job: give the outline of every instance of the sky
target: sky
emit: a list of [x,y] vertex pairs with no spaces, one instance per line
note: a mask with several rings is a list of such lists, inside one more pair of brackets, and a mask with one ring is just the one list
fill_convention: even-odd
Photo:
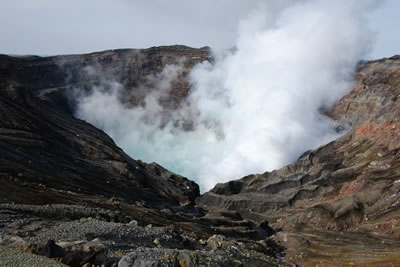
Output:
[[[1,38],[0,47],[0,53],[9,54],[29,54],[46,55],[80,53],[84,53],[109,49],[126,48],[145,48],[153,46],[164,45],[182,44],[194,47],[210,46],[217,49],[224,49],[232,47],[236,41],[239,22],[249,14],[263,0],[204,0],[200,1],[168,0],[140,0],[136,1],[124,0],[12,0],[0,0],[0,34]],[[394,0],[382,1],[381,7],[372,12],[370,18],[371,28],[377,32],[376,43],[369,55],[371,59],[391,56],[400,52],[397,46],[400,40],[397,30],[400,26],[400,17],[397,13],[400,8],[400,1]],[[280,2],[274,0],[268,2]]]

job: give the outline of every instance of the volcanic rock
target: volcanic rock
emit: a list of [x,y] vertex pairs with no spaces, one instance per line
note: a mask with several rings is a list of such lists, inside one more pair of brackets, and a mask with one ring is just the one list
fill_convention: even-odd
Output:
[[[198,199],[199,204],[208,209],[226,209],[239,212],[244,218],[255,221],[267,220],[277,228],[284,229],[293,238],[290,244],[283,244],[296,255],[288,253],[287,259],[298,264],[347,264],[361,262],[365,264],[386,263],[399,263],[400,244],[392,238],[400,238],[400,199],[400,136],[399,132],[400,104],[396,97],[400,94],[400,58],[396,56],[391,58],[364,63],[359,66],[356,83],[352,90],[336,103],[328,115],[343,127],[353,127],[340,138],[315,150],[303,154],[296,162],[281,169],[261,174],[250,175],[241,179],[218,185]],[[321,250],[328,244],[333,244],[333,238],[340,239],[344,232],[354,239],[337,243],[338,249]],[[361,255],[364,248],[374,251],[374,257],[370,258]],[[344,253],[339,247],[346,244],[353,253]],[[364,235],[375,235],[369,240]],[[332,256],[332,260],[325,259]],[[308,235],[312,232],[314,237]],[[308,245],[304,246],[305,240]]]
[[61,247],[56,244],[54,240],[49,240],[46,245],[39,253],[39,255],[41,255],[51,258],[63,257],[63,252]]
[[[174,109],[184,100],[190,89],[187,76],[193,66],[202,61],[213,61],[207,48],[195,49],[183,46],[112,50],[83,55],[44,57],[20,57],[0,56],[0,219],[2,253],[14,255],[10,248],[45,254],[71,266],[91,265],[122,266],[137,266],[143,264],[159,266],[285,266],[287,261],[301,266],[384,265],[400,265],[400,137],[399,133],[400,125],[400,56],[358,64],[355,86],[326,113],[343,133],[342,137],[319,148],[306,152],[295,162],[278,170],[247,176],[241,179],[217,185],[210,191],[200,196],[197,184],[154,163],[149,164],[130,158],[102,131],[83,121],[73,117],[76,106],[72,93],[85,94],[105,79],[110,79],[122,85],[127,92],[126,105],[141,105],[146,94],[157,89],[148,77],[156,77],[169,65],[179,65],[182,70],[172,84],[172,89],[162,102],[165,108]],[[10,262],[7,254],[1,264]]]
[[[196,63],[206,60],[211,61],[207,48],[196,49],[180,46],[150,48],[143,50],[123,50],[107,51],[85,55],[46,57],[20,57],[0,56],[0,177],[2,184],[0,191],[0,204],[1,245],[48,256],[71,266],[94,265],[115,266],[122,257],[132,251],[144,251],[145,262],[159,262],[160,253],[169,253],[173,262],[187,265],[201,263],[223,265],[238,262],[275,266],[283,264],[277,257],[283,255],[283,249],[271,240],[264,242],[272,233],[268,227],[243,219],[240,214],[222,210],[209,212],[194,205],[199,193],[198,185],[179,175],[172,173],[156,163],[147,164],[128,157],[105,133],[89,124],[73,117],[74,104],[69,95],[74,90],[84,92],[97,84],[102,77],[90,75],[91,70],[96,69],[104,77],[109,75],[128,90],[139,94],[128,102],[138,106],[143,93],[138,85],[148,82],[145,77],[159,73],[169,64],[179,64],[183,70],[178,79],[172,83],[173,89],[164,104],[173,109],[173,103],[184,101],[190,87],[185,77]],[[230,251],[219,251],[207,252],[209,238],[214,235],[221,236],[226,244],[236,244],[236,249]],[[156,90],[149,84],[145,85],[148,90]]]

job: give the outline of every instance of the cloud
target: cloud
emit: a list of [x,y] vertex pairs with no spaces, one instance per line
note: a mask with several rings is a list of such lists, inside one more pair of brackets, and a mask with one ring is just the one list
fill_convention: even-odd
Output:
[[[199,182],[203,190],[209,189],[217,183],[239,178],[252,173],[259,173],[281,167],[293,161],[306,150],[317,147],[340,136],[330,120],[321,114],[321,110],[327,109],[352,87],[354,70],[358,62],[370,51],[375,36],[368,27],[366,16],[375,5],[377,1],[344,1],[301,0],[297,1],[272,1],[260,3],[240,23],[234,52],[215,50],[215,63],[205,62],[196,66],[189,75],[192,89],[186,101],[182,102],[177,109],[164,107],[161,101],[171,88],[171,84],[182,71],[181,64],[169,65],[159,74],[147,77],[152,87],[160,90],[151,90],[144,96],[142,104],[134,107],[121,101],[121,94],[126,90],[117,81],[107,80],[88,95],[79,98],[77,116],[86,120],[105,130],[134,158],[157,162],[172,170]],[[186,128],[188,121],[191,126]]]

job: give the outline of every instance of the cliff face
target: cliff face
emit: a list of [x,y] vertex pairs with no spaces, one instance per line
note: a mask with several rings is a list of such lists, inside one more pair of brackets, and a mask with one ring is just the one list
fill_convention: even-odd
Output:
[[145,93],[140,86],[146,84],[148,88],[153,87],[146,78],[161,72],[168,65],[179,65],[183,70],[177,80],[173,82],[169,97],[166,101],[171,103],[182,100],[188,93],[189,85],[185,77],[194,65],[205,60],[211,60],[208,47],[197,49],[176,45],[177,46],[155,47],[147,49],[124,49],[112,50],[81,55],[76,55],[45,57],[28,56],[18,58],[0,55],[0,76],[7,79],[11,79],[29,90],[32,95],[50,103],[57,108],[61,108],[65,111],[72,113],[74,108],[71,99],[66,99],[73,89],[83,90],[90,90],[91,87],[101,84],[103,79],[111,79],[121,84],[130,94],[130,101],[134,104],[138,104]]
[[90,125],[57,110],[45,104],[40,100],[31,96],[27,89],[14,83],[3,84],[0,97],[0,175],[3,185],[0,190],[3,202],[15,202],[22,203],[43,204],[66,201],[72,203],[79,200],[79,195],[98,195],[109,198],[117,196],[125,201],[130,202],[142,200],[151,205],[155,205],[171,203],[175,205],[192,203],[199,194],[198,186],[185,178],[167,171],[155,164],[147,164],[133,160],[120,149],[114,143],[106,134]]
[[[201,205],[211,209],[216,207],[239,211],[244,217],[257,221],[268,220],[276,227],[292,233],[291,239],[282,234],[289,248],[287,257],[300,264],[311,264],[320,262],[327,264],[338,263],[347,264],[361,262],[370,264],[380,262],[398,262],[400,244],[396,243],[393,250],[384,245],[385,239],[366,240],[365,232],[378,234],[382,236],[400,238],[400,134],[399,130],[400,106],[398,99],[400,92],[400,61],[399,56],[361,64],[357,74],[357,82],[352,90],[335,104],[328,114],[340,125],[351,125],[351,129],[343,137],[315,150],[304,153],[296,162],[279,170],[262,174],[252,175],[224,184],[219,184],[209,192],[198,198]],[[334,250],[334,237],[341,241],[335,245],[346,246],[353,253],[348,253],[339,248]],[[343,231],[354,239],[343,240]],[[369,253],[363,254],[364,247],[368,247]],[[383,250],[386,254],[372,253]],[[333,260],[328,257],[339,258]]]
[[[22,248],[38,254],[45,247],[48,240],[55,240],[64,252],[59,260],[74,266],[91,263],[112,265],[131,250],[136,252],[123,259],[125,265],[144,257],[151,263],[176,264],[187,263],[222,266],[238,264],[260,266],[275,266],[283,263],[278,258],[285,256],[284,260],[306,266],[344,264],[398,264],[400,248],[400,141],[399,137],[400,117],[400,57],[395,57],[360,64],[355,87],[326,113],[342,127],[349,127],[349,131],[339,139],[317,149],[305,153],[294,163],[276,171],[252,175],[218,186],[201,196],[196,184],[153,163],[147,164],[130,158],[103,132],[88,124],[73,117],[74,103],[68,96],[71,91],[77,89],[84,92],[101,83],[103,78],[111,77],[129,91],[129,102],[133,105],[140,105],[146,89],[156,90],[146,77],[159,73],[169,64],[181,65],[183,70],[173,83],[165,104],[172,108],[186,97],[189,89],[187,74],[196,63],[206,60],[212,61],[207,48],[195,49],[182,46],[173,46],[136,50],[117,50],[81,55],[49,57],[20,57],[0,56],[0,177],[2,184],[0,191],[0,222],[3,232],[2,245]],[[78,255],[71,252],[76,247],[98,255]],[[90,69],[94,70],[102,75],[91,75]]]

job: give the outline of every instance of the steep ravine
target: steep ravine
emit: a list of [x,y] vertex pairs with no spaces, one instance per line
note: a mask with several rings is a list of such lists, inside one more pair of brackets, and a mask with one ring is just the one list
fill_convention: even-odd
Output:
[[185,71],[174,84],[166,106],[184,101],[190,87],[185,77],[196,63],[206,60],[212,61],[207,48],[195,49],[182,46],[173,46],[136,50],[115,50],[82,55],[47,57],[18,57],[0,56],[0,177],[2,184],[0,191],[0,204],[1,245],[16,248],[51,257],[73,266],[92,264],[116,265],[122,256],[133,252],[121,261],[121,266],[132,264],[165,264],[161,266],[275,266],[295,263],[303,266],[352,264],[362,266],[382,264],[400,264],[400,153],[399,148],[400,106],[400,58],[396,57],[363,63],[359,66],[356,85],[348,94],[338,101],[327,115],[334,119],[338,125],[350,125],[351,129],[343,137],[315,150],[306,152],[294,163],[276,171],[252,175],[218,186],[201,196],[197,185],[185,178],[170,172],[155,163],[148,164],[129,158],[106,134],[87,123],[73,117],[74,101],[68,96],[72,88],[87,91],[101,79],[88,74],[87,67],[95,68],[121,83],[131,94],[130,102],[138,105],[145,92],[134,93],[146,75],[161,72],[166,64],[176,63],[183,64]]

